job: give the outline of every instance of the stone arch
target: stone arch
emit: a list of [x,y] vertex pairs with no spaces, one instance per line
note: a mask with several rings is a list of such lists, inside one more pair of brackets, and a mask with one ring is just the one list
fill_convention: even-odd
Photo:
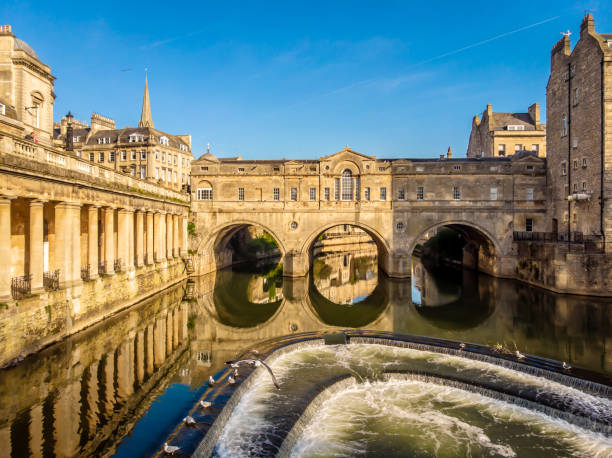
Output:
[[354,177],[362,174],[362,172],[359,165],[353,161],[349,160],[341,160],[334,165],[332,172],[335,176],[336,175],[340,176],[344,170],[350,170]]
[[312,231],[310,233],[299,248],[299,252],[306,263],[305,272],[309,271],[312,264],[312,256],[311,249],[316,238],[322,233],[329,229],[337,226],[348,225],[357,227],[365,231],[374,241],[378,249],[379,266],[388,274],[388,262],[392,251],[388,240],[376,229],[365,223],[352,220],[340,220],[323,225]]
[[[412,254],[418,242],[429,232],[442,227],[447,227],[453,229],[463,235],[467,242],[464,248],[464,265],[493,274],[499,274],[501,267],[498,262],[504,254],[501,244],[497,237],[490,231],[486,228],[472,221],[460,220],[444,220],[431,225],[420,231],[413,239],[409,247],[408,254]],[[466,262],[466,255],[475,257]],[[481,250],[484,246],[485,250]]]

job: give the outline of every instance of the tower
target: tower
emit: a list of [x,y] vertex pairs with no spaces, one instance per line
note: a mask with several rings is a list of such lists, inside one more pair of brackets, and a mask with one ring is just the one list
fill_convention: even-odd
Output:
[[149,127],[153,128],[154,124],[152,119],[150,103],[148,87],[148,80],[145,74],[145,86],[143,100],[141,116],[139,123],[139,127]]

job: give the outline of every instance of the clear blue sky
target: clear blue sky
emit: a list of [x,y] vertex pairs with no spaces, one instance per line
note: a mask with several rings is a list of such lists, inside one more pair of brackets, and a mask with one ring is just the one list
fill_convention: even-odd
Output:
[[[611,5],[605,1],[419,2],[415,7],[408,2],[240,2],[153,2],[131,5],[126,2],[36,2],[4,0],[0,6],[0,23],[11,24],[16,35],[29,43],[57,77],[55,113],[56,121],[70,109],[78,119],[89,119],[92,110],[114,118],[119,127],[137,124],[141,108],[144,68],[148,66],[153,118],[157,127],[170,133],[192,133],[194,156],[199,157],[209,141],[216,156],[240,154],[245,158],[312,158],[338,151],[347,144],[357,151],[382,157],[435,157],[451,145],[456,155],[465,155],[472,117],[491,102],[495,111],[524,111],[536,100],[544,107],[550,48],[561,38],[560,32],[570,29],[575,43],[585,8],[592,9],[598,32],[612,33]],[[517,32],[459,51],[463,48],[523,28]]]

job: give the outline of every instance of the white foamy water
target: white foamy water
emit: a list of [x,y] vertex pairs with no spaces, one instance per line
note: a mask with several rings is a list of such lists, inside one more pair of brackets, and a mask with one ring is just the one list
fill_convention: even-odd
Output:
[[315,385],[336,376],[350,374],[362,383],[335,395],[325,403],[295,445],[293,453],[297,456],[353,456],[376,451],[379,456],[397,456],[401,450],[420,456],[445,456],[468,455],[514,456],[554,450],[557,456],[612,456],[612,444],[609,439],[531,410],[457,388],[413,380],[378,381],[383,372],[390,370],[415,369],[448,376],[461,375],[470,379],[517,387],[561,400],[567,405],[578,406],[609,416],[612,409],[612,400],[591,395],[553,381],[484,362],[446,354],[373,344],[353,344],[337,346],[304,347],[282,354],[273,361],[272,367],[281,385],[281,390],[275,391],[266,373],[260,370],[254,384],[242,397],[227,422],[217,443],[216,454],[220,456],[266,456],[283,437],[276,422],[282,421],[282,414],[296,408],[297,399]]

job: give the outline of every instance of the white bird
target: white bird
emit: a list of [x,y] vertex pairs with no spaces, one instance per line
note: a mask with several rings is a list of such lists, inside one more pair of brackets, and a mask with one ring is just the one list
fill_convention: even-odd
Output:
[[233,383],[234,385],[236,381],[235,380],[232,376],[229,376],[228,379],[228,383],[233,385]]
[[212,403],[208,401],[205,401],[201,400],[199,404],[200,407],[204,409],[210,408],[212,405]]
[[563,362],[562,366],[564,370],[570,370],[572,367],[568,364],[565,362]]
[[233,373],[233,375],[234,377],[238,377],[239,373],[238,369],[235,369]]
[[231,364],[232,369],[233,368],[237,368],[238,366],[238,364]]
[[164,443],[164,452],[167,454],[173,454],[178,451],[181,449],[177,446],[170,446],[166,443]]
[[191,425],[195,425],[196,423],[195,419],[191,416],[187,415],[183,420],[184,423],[191,426]]
[[213,386],[215,383],[215,381],[213,377],[211,376],[210,375],[208,380],[209,386]]
[[524,359],[525,357],[526,356],[521,353],[519,352],[521,351],[516,350],[515,355],[516,353],[516,357],[520,360],[520,359]]
[[460,344],[459,346],[461,350],[465,349],[466,346],[465,343],[460,343]]
[[272,370],[269,365],[262,361],[257,359],[245,358],[244,359],[234,360],[225,362],[227,365],[236,364],[240,365],[241,364],[255,365],[253,366],[257,367],[262,365],[266,368],[270,375],[272,379],[274,386],[278,389],[280,389],[280,385],[279,385],[275,376]]

